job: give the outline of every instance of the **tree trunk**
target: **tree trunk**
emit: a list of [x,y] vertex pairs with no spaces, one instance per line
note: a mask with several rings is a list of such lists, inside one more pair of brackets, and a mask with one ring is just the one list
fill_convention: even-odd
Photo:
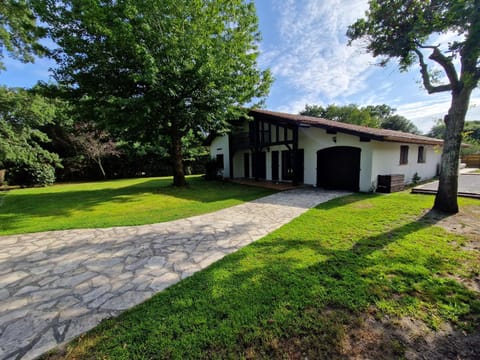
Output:
[[106,174],[104,169],[102,165],[101,158],[99,158],[95,160],[97,163],[102,174],[104,179],[106,178]]
[[186,184],[184,169],[183,163],[182,144],[182,136],[175,131],[172,135],[172,151],[171,158],[172,156],[173,176],[173,186],[185,186]]
[[433,209],[448,213],[456,213],[459,211],[457,198],[458,190],[458,182],[459,160],[460,150],[462,138],[462,133],[464,128],[465,118],[468,108],[471,90],[464,87],[459,93],[453,92],[451,105],[448,114],[445,118],[446,129],[444,137],[444,142],[441,163],[438,192],[435,198]]

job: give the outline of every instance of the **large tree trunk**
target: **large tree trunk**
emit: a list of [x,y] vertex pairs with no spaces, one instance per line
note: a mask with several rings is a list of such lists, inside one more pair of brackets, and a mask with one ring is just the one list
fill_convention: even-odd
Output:
[[174,131],[172,135],[172,154],[171,152],[173,171],[173,186],[185,186],[186,184],[184,169],[183,163],[182,144],[182,136],[178,132]]
[[460,150],[462,138],[462,133],[464,128],[465,118],[468,108],[471,90],[464,87],[459,93],[453,92],[451,105],[448,114],[445,118],[446,130],[445,130],[443,150],[441,160],[441,165],[438,191],[435,200],[433,209],[448,213],[456,213],[459,211],[457,198],[458,190],[458,182],[459,160]]

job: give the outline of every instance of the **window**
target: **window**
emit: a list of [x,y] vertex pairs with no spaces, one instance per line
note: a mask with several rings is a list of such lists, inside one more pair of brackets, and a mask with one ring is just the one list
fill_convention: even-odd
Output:
[[409,147],[404,145],[403,144],[400,148],[400,165],[408,164],[408,153]]
[[224,169],[224,155],[222,154],[217,154],[216,156],[216,160],[218,169]]
[[425,150],[424,146],[419,146],[418,149],[418,158],[417,162],[420,163],[425,163],[426,161]]

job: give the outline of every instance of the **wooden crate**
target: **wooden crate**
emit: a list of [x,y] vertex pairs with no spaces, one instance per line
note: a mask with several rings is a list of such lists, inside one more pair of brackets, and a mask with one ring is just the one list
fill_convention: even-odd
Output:
[[469,154],[471,155],[467,155],[463,156],[461,162],[466,164],[468,168],[480,168],[480,154]]
[[404,174],[391,174],[389,175],[378,175],[377,186],[376,191],[382,193],[387,193],[396,192],[404,190],[405,183]]

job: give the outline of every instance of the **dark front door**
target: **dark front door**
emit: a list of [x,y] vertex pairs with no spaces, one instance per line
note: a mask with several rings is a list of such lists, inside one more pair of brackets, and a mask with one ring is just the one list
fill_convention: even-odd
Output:
[[282,150],[282,180],[292,180],[293,178],[293,166],[292,151],[288,150],[284,150],[283,152]]
[[361,149],[359,148],[344,146],[339,146],[337,147],[332,147],[320,150],[317,153],[317,185],[323,188],[355,191],[359,191],[360,165],[360,159]]
[[244,176],[245,178],[249,178],[250,176],[250,154],[248,153],[244,153]]
[[277,151],[272,151],[271,155],[272,163],[272,180],[277,181],[275,180],[279,180],[279,152]]
[[266,152],[253,152],[252,155],[253,167],[252,165],[253,171],[253,176],[256,180],[261,179],[265,179],[266,177]]
[[296,157],[294,151],[288,150],[282,151],[282,180],[294,180],[294,172],[296,168],[298,173],[297,176],[297,181],[302,182],[304,181],[304,149],[299,149]]

